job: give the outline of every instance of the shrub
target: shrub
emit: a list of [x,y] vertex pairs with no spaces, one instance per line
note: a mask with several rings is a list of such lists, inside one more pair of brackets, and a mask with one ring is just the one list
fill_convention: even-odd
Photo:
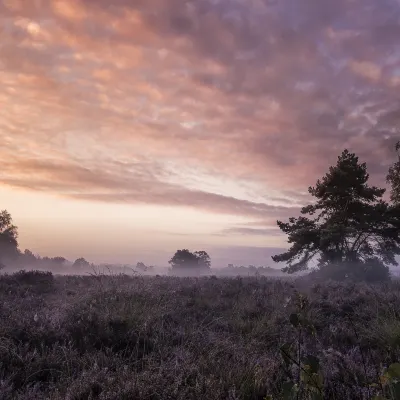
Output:
[[377,259],[370,259],[364,262],[345,263],[345,262],[331,264],[322,266],[310,275],[310,278],[316,279],[320,281],[323,280],[346,281],[359,282],[363,281],[371,283],[378,282],[384,282],[390,280],[390,273],[389,268]]
[[10,291],[12,292],[24,290],[28,292],[45,293],[54,290],[55,282],[54,276],[51,272],[47,271],[36,271],[38,270],[28,271],[22,270],[15,273],[11,274],[4,275],[0,277],[0,285],[8,286]]

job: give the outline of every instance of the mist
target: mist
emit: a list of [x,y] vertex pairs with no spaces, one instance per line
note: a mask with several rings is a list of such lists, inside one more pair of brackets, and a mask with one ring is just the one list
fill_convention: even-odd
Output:
[[188,267],[183,267],[178,270],[174,269],[169,266],[147,266],[140,262],[132,265],[126,264],[99,264],[89,263],[89,265],[79,266],[67,260],[61,263],[44,258],[44,262],[41,258],[34,262],[26,263],[20,261],[16,262],[9,262],[0,270],[0,274],[2,273],[11,274],[22,270],[27,271],[48,271],[55,275],[74,276],[100,275],[109,276],[117,275],[138,276],[145,276],[149,277],[160,276],[183,277],[208,277],[212,276],[221,277],[235,277],[239,276],[246,277],[268,277],[275,278],[288,276],[279,269],[275,268],[251,265],[247,266],[230,264],[225,267],[215,268],[211,268],[205,271],[201,271]]

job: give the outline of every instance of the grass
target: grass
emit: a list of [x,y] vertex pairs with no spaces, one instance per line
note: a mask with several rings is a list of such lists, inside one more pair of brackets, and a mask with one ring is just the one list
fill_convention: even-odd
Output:
[[[28,272],[0,277],[0,399],[66,399],[73,400],[96,399],[171,399],[184,400],[197,399],[220,400],[282,398],[285,387],[291,379],[299,384],[295,365],[286,365],[280,347],[291,342],[303,353],[318,358],[323,378],[322,394],[325,399],[371,399],[382,391],[381,377],[384,368],[400,360],[400,283],[396,281],[378,285],[329,283],[313,285],[303,280],[289,282],[256,278],[175,278],[171,277],[79,276],[54,277],[49,274]],[[313,332],[301,332],[290,323],[291,315],[298,312],[295,297],[297,290],[304,294],[308,300],[307,317],[313,327]]]

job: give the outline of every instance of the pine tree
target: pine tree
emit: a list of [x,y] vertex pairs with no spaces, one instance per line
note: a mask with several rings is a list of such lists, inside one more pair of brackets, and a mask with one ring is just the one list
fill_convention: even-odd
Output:
[[[387,181],[391,186],[390,198],[392,202],[396,204],[400,204],[400,155],[398,155],[398,161],[392,165],[389,169],[389,171],[386,179]],[[397,142],[395,148],[398,153],[400,150],[400,142]]]
[[382,198],[386,190],[368,184],[369,176],[365,162],[360,164],[358,158],[354,153],[345,150],[338,158],[336,165],[329,168],[329,172],[312,187],[307,190],[316,199],[315,203],[302,208],[300,218],[290,218],[288,223],[277,221],[279,227],[288,237],[288,241],[291,245],[288,251],[272,257],[275,262],[286,262],[287,266],[283,268],[284,272],[293,273],[307,269],[310,262],[318,255],[317,266],[322,270],[334,272],[341,277],[351,275],[359,277],[368,276],[375,280],[379,274],[373,273],[379,270],[382,277],[388,276],[388,265],[397,265],[395,256],[400,254],[400,217],[399,208],[386,202]]

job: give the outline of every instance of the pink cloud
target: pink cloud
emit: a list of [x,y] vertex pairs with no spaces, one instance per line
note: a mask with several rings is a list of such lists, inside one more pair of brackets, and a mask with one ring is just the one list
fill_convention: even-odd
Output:
[[[291,191],[292,203],[301,197],[298,193],[314,182],[345,147],[355,150],[368,162],[374,179],[382,179],[396,133],[391,127],[400,107],[394,66],[399,64],[400,54],[397,44],[399,10],[391,0],[379,5],[371,0],[317,2],[312,0],[269,2],[191,1],[113,1],[44,0],[38,1],[7,0],[0,5],[0,30],[3,38],[0,53],[0,78],[4,86],[0,98],[0,157],[7,161],[0,175],[3,184],[50,192],[59,191],[66,196],[109,202],[139,202],[194,207],[218,213],[238,213],[263,222],[292,213],[290,198],[286,207],[276,208],[267,191]],[[178,174],[173,178],[167,167],[169,162],[184,168],[200,169],[212,177],[253,182],[266,199],[264,204],[189,188],[169,180],[183,178]]]

